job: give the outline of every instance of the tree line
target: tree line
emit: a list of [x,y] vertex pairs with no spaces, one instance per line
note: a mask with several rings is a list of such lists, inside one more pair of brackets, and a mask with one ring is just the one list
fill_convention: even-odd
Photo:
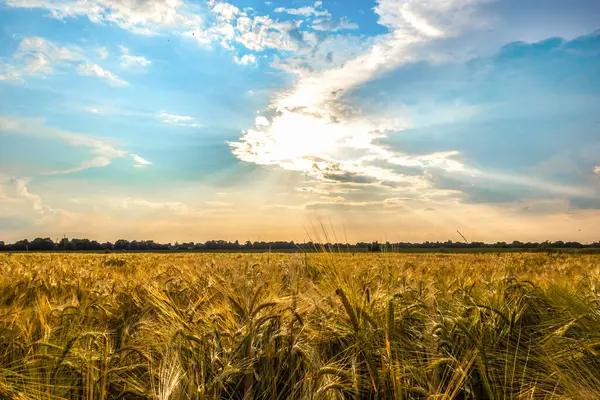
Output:
[[514,241],[510,243],[504,242],[489,243],[479,242],[454,242],[450,240],[443,242],[432,242],[426,241],[421,243],[401,242],[394,243],[386,242],[358,242],[354,244],[346,243],[321,243],[307,242],[301,243],[282,241],[247,241],[241,244],[239,241],[211,240],[205,242],[169,243],[158,243],[152,240],[130,240],[120,239],[114,242],[99,242],[95,240],[73,238],[69,239],[65,237],[58,241],[47,238],[37,238],[30,241],[25,239],[10,243],[0,242],[0,251],[8,252],[13,251],[220,251],[244,250],[260,251],[279,250],[296,251],[346,251],[350,250],[361,251],[400,251],[404,249],[526,249],[535,250],[558,249],[600,249],[600,242],[582,244],[578,242],[549,241],[541,242],[526,242]]

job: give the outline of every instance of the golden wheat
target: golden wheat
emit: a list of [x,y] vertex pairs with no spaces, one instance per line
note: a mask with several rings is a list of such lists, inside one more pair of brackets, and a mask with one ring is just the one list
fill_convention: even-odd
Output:
[[587,255],[543,254],[255,254],[24,254],[0,255],[0,398],[15,399],[383,399],[600,399],[600,256]]

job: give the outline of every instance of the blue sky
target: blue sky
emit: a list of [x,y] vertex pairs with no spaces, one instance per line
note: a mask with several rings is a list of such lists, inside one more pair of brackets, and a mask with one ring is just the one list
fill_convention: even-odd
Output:
[[110,240],[118,238],[199,241],[218,238],[237,240],[317,239],[323,221],[340,240],[458,240],[456,229],[472,240],[599,240],[600,201],[600,2],[589,0],[375,0],[272,1],[93,0],[0,0],[0,240],[62,235]]

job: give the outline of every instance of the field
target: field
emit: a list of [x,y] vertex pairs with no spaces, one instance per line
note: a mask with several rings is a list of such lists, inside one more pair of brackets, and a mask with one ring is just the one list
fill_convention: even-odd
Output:
[[0,398],[7,399],[495,399],[600,399],[600,255],[566,254],[235,254],[0,254]]

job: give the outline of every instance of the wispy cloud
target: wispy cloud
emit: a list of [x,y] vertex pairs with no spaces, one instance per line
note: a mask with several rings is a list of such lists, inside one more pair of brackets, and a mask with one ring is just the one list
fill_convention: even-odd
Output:
[[205,127],[195,117],[177,114],[161,110],[160,112],[153,112],[148,110],[131,108],[125,105],[103,104],[84,106],[80,109],[93,114],[116,117],[123,118],[144,119],[157,121],[164,124],[192,128],[196,128]]
[[106,47],[99,47],[101,48],[97,48],[96,51],[100,59],[104,60],[108,58],[109,54],[109,53]]
[[152,64],[152,62],[146,58],[142,56],[134,56],[129,53],[129,49],[123,46],[120,46],[121,52],[122,54],[120,58],[120,66],[125,69],[129,69],[135,72],[146,72],[146,68]]
[[[54,74],[70,72],[74,69],[81,75],[97,76],[106,80],[113,86],[124,86],[128,83],[96,64],[88,62],[85,52],[81,47],[72,45],[61,46],[50,40],[40,37],[29,37],[22,39],[10,62],[0,66],[1,80],[23,80],[28,77],[46,77]],[[99,54],[102,58],[105,48]]]
[[312,28],[319,31],[328,31],[335,32],[345,30],[354,30],[359,28],[358,24],[351,22],[346,16],[338,20],[324,19],[318,19],[313,22]]
[[167,0],[143,1],[99,0],[86,1],[68,0],[5,0],[6,6],[13,7],[48,10],[52,17],[59,19],[86,17],[93,23],[106,24],[113,24],[137,34],[152,35],[164,29],[180,29],[193,26],[199,26],[203,19],[184,2]]
[[135,163],[134,166],[135,167],[145,167],[152,164],[153,163],[145,159],[138,155],[131,153],[130,155],[133,159]]
[[96,76],[106,80],[110,84],[114,86],[127,86],[128,83],[111,72],[104,69],[96,64],[88,63],[78,65],[77,71],[80,75],[91,76]]
[[12,56],[11,63],[3,65],[3,69],[11,72],[9,74],[5,73],[6,79],[22,79],[28,76],[40,76],[42,77],[59,72],[61,69],[73,66],[84,60],[81,48],[77,46],[66,46],[62,47],[49,40],[39,37],[31,37],[22,39],[17,49]]
[[251,54],[246,54],[241,57],[235,56],[234,57],[234,62],[241,65],[255,64],[256,63],[256,59],[255,55]]
[[135,162],[134,166],[140,166],[152,164],[150,162],[137,155],[129,153],[125,150],[118,148],[107,140],[89,135],[67,131],[50,127],[44,124],[42,120],[34,119],[0,117],[0,131],[11,134],[36,137],[51,140],[59,140],[71,146],[87,148],[93,157],[74,167],[62,170],[44,171],[42,173],[49,175],[73,173],[91,168],[108,166],[115,159],[131,156]]
[[308,17],[309,16],[321,17],[330,18],[332,16],[330,12],[326,10],[319,10],[322,4],[322,3],[317,2],[316,7],[306,6],[298,8],[289,8],[281,7],[275,8],[274,12],[281,13],[286,13],[292,15],[296,15]]
[[111,201],[112,204],[122,209],[141,212],[159,212],[191,217],[202,213],[202,210],[189,206],[185,203],[173,201],[155,201],[139,198],[126,197],[125,199]]
[[160,112],[157,117],[160,121],[167,124],[180,126],[187,127],[192,127],[196,128],[204,126],[198,122],[194,117],[172,114],[164,112]]

